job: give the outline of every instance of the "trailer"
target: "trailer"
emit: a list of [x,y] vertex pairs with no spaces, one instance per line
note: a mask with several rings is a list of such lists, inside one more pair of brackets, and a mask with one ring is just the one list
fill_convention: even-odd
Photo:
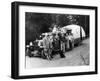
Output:
[[84,27],[82,27],[78,25],[72,24],[73,25],[69,25],[62,27],[63,32],[64,31],[70,29],[71,29],[71,33],[73,34],[74,40],[74,44],[78,44],[82,42],[82,41],[86,36],[85,32],[83,28]]

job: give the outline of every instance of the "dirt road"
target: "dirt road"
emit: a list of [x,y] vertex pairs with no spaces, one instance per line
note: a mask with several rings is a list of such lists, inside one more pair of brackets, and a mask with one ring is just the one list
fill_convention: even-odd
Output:
[[90,55],[89,50],[89,39],[85,39],[82,43],[82,44],[76,47],[72,50],[65,53],[66,58],[65,56],[65,58],[60,58],[60,56],[59,55],[55,55],[52,60],[49,61],[49,60],[44,59],[35,57],[31,57],[31,58],[27,56],[26,57],[26,68],[30,68],[28,69],[32,68],[36,68],[47,67],[54,67],[69,66],[76,66],[85,65],[89,65],[89,53]]

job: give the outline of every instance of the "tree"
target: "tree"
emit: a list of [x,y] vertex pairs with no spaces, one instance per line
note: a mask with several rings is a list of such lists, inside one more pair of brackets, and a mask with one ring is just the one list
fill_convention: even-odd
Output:
[[89,16],[84,15],[80,15],[66,14],[54,14],[40,13],[36,13],[26,12],[25,15],[25,31],[26,29],[25,34],[26,44],[29,44],[30,41],[34,41],[37,37],[38,39],[41,34],[42,33],[51,31],[55,24],[56,25],[61,27],[65,27],[63,26],[74,24],[82,26],[88,36],[89,34]]

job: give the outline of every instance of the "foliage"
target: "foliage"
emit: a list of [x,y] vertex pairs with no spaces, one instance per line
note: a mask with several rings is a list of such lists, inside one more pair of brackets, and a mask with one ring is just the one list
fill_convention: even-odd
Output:
[[26,45],[27,44],[31,41],[33,41],[37,38],[39,38],[40,34],[46,32],[50,32],[55,24],[61,27],[72,24],[76,24],[82,26],[84,29],[87,35],[89,35],[89,16],[81,15],[64,14],[54,14],[40,13],[36,13],[26,12],[25,15],[25,30],[26,30],[25,32],[26,36],[25,34],[26,38],[25,37],[26,41]]

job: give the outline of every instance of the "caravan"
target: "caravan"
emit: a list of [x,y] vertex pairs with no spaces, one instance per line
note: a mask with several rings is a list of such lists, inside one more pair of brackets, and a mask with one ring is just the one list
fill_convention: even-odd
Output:
[[83,39],[84,39],[86,35],[84,30],[81,26],[77,25],[72,24],[74,25],[69,25],[62,27],[62,30],[66,30],[70,29],[72,34],[73,34],[74,40],[74,44],[79,44],[82,40]]

